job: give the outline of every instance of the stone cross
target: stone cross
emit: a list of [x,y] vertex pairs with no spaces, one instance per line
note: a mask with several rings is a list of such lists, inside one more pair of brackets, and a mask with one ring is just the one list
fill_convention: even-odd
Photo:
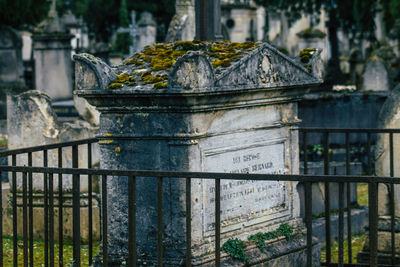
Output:
[[222,40],[221,27],[221,7],[220,0],[196,0],[195,4],[196,14],[196,39],[198,40],[205,41]]
[[139,31],[138,26],[136,23],[136,12],[133,10],[132,9],[131,16],[131,23],[129,27],[130,36],[132,39],[132,44],[130,47],[130,54],[133,54],[137,52],[137,46],[139,39]]
[[57,17],[56,4],[56,0],[52,0],[51,7],[49,11],[48,16],[49,18],[53,18]]

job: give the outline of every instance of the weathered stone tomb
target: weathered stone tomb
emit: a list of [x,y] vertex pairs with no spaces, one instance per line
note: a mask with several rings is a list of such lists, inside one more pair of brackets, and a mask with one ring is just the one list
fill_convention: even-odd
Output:
[[[131,169],[249,173],[299,173],[298,133],[295,129],[300,121],[297,117],[297,101],[306,89],[320,84],[321,80],[319,76],[281,53],[266,43],[198,42],[198,41],[169,44],[155,44],[134,55],[116,67],[110,67],[100,60],[88,54],[76,55],[76,94],[85,98],[101,112],[100,125],[101,169]],[[287,223],[301,230],[299,198],[295,183],[281,182],[228,181],[221,181],[221,245],[229,238],[247,239],[252,234],[274,230],[282,223]],[[194,265],[213,265],[215,244],[214,229],[214,181],[197,179],[192,181],[192,252]],[[175,266],[185,263],[185,181],[177,179],[164,179],[163,209],[164,263]],[[126,260],[128,253],[128,181],[126,177],[110,177],[107,181],[109,260],[117,265]],[[157,254],[157,179],[137,178],[137,245],[139,260],[143,262],[154,262]],[[259,251],[251,257],[250,263],[269,262],[276,264],[305,265],[305,252],[304,239],[292,239],[289,245],[275,246],[274,253],[263,253]],[[223,259],[227,267],[242,264],[233,262],[224,254]],[[319,252],[316,248],[314,260],[319,261]]]

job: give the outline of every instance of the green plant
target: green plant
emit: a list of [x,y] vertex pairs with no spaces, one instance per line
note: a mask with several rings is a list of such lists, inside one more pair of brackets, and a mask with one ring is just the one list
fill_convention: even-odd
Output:
[[280,225],[278,229],[274,231],[263,233],[260,232],[250,236],[248,239],[250,241],[255,241],[257,246],[260,250],[264,250],[266,246],[264,241],[274,239],[280,236],[285,236],[288,240],[292,235],[293,231],[293,227],[286,223],[281,225]]
[[256,235],[252,235],[247,239],[250,241],[254,241],[256,242],[256,246],[261,250],[263,250],[266,246],[265,247],[265,242],[267,239],[265,233],[261,233],[261,232],[259,233],[254,234]]
[[324,149],[322,146],[323,145],[318,144],[316,145],[314,145],[312,149],[312,152],[315,153],[322,153]]
[[221,250],[225,252],[234,258],[235,258],[241,261],[247,261],[247,257],[244,250],[245,250],[246,246],[245,242],[236,238],[234,239],[228,239],[223,245],[221,249]]
[[278,236],[285,236],[286,239],[292,238],[291,237],[293,233],[293,227],[286,223],[285,224],[281,224],[277,230],[276,229]]

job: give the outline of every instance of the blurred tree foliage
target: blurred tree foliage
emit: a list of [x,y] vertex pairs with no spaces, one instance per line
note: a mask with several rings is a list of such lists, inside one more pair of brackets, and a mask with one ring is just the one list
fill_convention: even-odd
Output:
[[[339,42],[337,33],[339,29],[343,30],[353,40],[364,38],[364,39],[375,40],[375,29],[374,18],[377,10],[378,4],[380,0],[255,0],[256,3],[264,6],[269,10],[279,12],[283,12],[291,24],[300,18],[304,14],[316,15],[314,17],[318,19],[322,10],[324,10],[328,18],[326,25],[328,29],[328,36],[331,47],[331,58],[329,65],[332,77],[335,77],[336,82],[343,80],[340,70],[339,61]],[[382,0],[383,2],[388,0]]]
[[0,25],[6,25],[11,26],[17,29],[25,28],[23,27],[28,26],[32,26],[36,25],[42,21],[47,15],[49,9],[50,3],[46,0],[0,0]]
[[154,15],[158,25],[163,25],[167,28],[170,21],[175,12],[175,0],[70,0],[70,5],[75,14],[83,17],[88,26],[90,31],[94,33],[96,40],[100,41],[109,42],[113,32],[120,26],[126,26],[130,24],[130,11],[135,10],[139,14],[144,11],[149,11]]

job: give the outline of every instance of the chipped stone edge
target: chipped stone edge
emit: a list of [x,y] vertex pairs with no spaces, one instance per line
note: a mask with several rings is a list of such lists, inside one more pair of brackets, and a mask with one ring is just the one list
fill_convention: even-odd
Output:
[[[89,54],[84,53],[82,54],[77,54],[73,56],[73,60],[81,62],[85,64],[91,69],[94,71],[97,81],[99,87],[97,88],[92,88],[92,90],[98,89],[101,90],[106,90],[110,83],[117,78],[115,71],[108,65],[105,62],[98,58],[94,56]],[[88,56],[93,57],[93,59],[96,63],[92,62],[92,59],[89,59]],[[104,75],[101,74],[104,73]]]

